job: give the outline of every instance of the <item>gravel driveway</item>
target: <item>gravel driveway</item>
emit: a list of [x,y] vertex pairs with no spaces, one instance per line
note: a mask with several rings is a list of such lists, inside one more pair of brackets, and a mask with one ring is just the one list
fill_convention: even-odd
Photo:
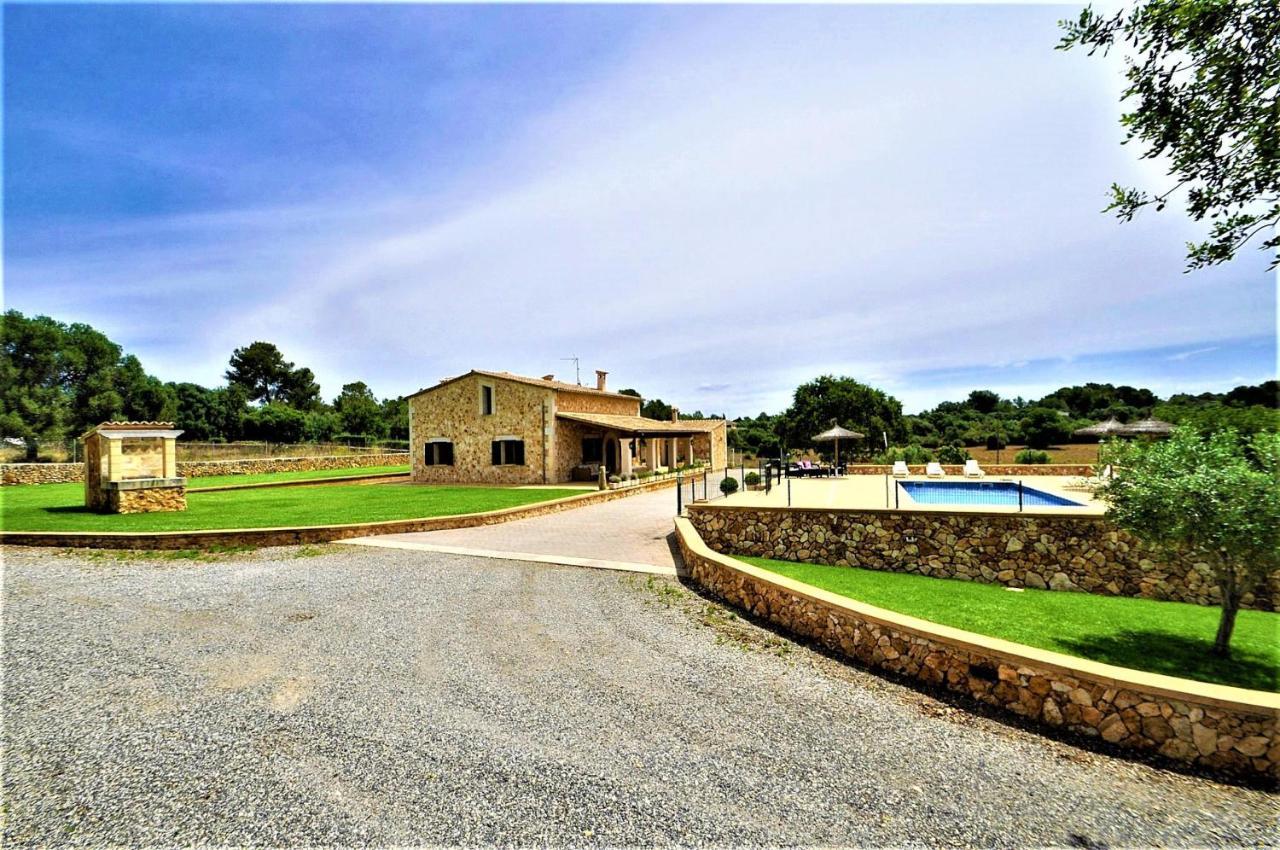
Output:
[[734,618],[670,580],[419,552],[332,546],[323,550],[272,550],[205,563],[7,550],[4,579],[4,843],[35,844],[639,844],[1258,845],[1274,840],[1276,797],[1093,754],[969,714],[811,652]]

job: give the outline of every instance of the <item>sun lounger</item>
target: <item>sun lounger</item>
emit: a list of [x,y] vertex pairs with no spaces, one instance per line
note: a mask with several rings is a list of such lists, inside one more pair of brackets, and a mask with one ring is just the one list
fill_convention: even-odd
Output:
[[931,478],[939,478],[944,477],[945,474],[941,466],[938,462],[934,461],[928,463],[926,467],[926,475]]
[[964,470],[964,476],[970,478],[982,478],[985,474],[975,459],[969,459],[965,461]]
[[1114,474],[1112,466],[1108,464],[1099,473],[1092,476],[1074,479],[1062,485],[1064,489],[1087,492],[1092,492],[1112,478]]
[[897,478],[909,476],[909,469],[905,461],[894,461],[892,468],[892,475]]

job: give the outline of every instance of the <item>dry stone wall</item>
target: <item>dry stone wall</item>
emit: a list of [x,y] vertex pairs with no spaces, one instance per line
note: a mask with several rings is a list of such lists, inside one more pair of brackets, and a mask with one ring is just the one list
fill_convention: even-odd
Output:
[[[1177,601],[1205,605],[1217,605],[1221,597],[1207,565],[1165,559],[1102,517],[1007,513],[888,510],[833,510],[742,507],[710,504],[689,505],[689,517],[709,547],[724,554],[909,573],[1003,585]],[[1243,596],[1243,607],[1273,611],[1280,596],[1280,572]]]
[[[1226,774],[1280,777],[1280,740],[1277,736],[1277,711],[1274,695],[1199,684],[1099,665],[992,640],[834,598],[828,594],[797,592],[795,584],[709,550],[686,520],[677,520],[677,535],[687,569],[693,580],[721,599],[859,663],[970,697],[1040,724],[1104,741],[1122,750],[1157,753],[1164,758]],[[1249,700],[1216,697],[1212,694],[1244,694]]]
[[[213,461],[178,461],[177,472],[179,476],[193,478],[210,476],[263,474],[267,473],[405,465],[410,462],[406,453],[382,453],[374,454],[281,458],[261,458]],[[24,463],[0,465],[0,482],[4,485],[74,483],[84,481],[84,463]]]

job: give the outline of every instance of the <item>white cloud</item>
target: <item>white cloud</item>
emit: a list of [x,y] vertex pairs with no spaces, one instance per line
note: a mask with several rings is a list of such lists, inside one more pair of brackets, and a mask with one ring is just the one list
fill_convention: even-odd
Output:
[[[1257,257],[1193,276],[1181,275],[1186,227],[1170,214],[1123,226],[1099,214],[1109,182],[1139,173],[1131,150],[1119,148],[1113,81],[1099,65],[1054,52],[1053,14],[1018,13],[990,31],[966,24],[968,12],[915,10],[899,28],[867,32],[855,9],[721,16],[714,27],[660,33],[527,127],[514,128],[505,150],[470,180],[470,194],[374,197],[339,191],[308,208],[165,220],[135,241],[106,237],[92,247],[20,260],[10,268],[25,290],[40,280],[42,309],[95,322],[125,341],[143,336],[130,323],[138,313],[172,316],[178,337],[138,353],[164,376],[217,380],[231,347],[265,337],[317,371],[330,395],[345,381],[363,377],[381,393],[406,392],[471,366],[548,373],[569,353],[613,373],[611,380],[692,408],[747,413],[781,406],[797,382],[824,372],[844,372],[894,387],[905,399],[921,392],[898,384],[914,371],[1002,362],[1017,370],[1028,361],[1263,334],[1273,330],[1274,300]],[[422,174],[405,174],[403,187],[424,186]]]

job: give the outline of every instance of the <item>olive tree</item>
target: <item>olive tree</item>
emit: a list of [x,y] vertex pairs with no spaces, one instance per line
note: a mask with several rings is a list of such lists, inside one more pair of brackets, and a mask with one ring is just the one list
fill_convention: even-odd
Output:
[[1118,46],[1125,53],[1124,125],[1127,140],[1143,148],[1142,157],[1167,162],[1170,186],[1157,193],[1113,184],[1110,210],[1127,221],[1144,208],[1163,209],[1179,191],[1185,192],[1187,213],[1196,221],[1210,221],[1208,238],[1188,246],[1189,268],[1196,269],[1230,260],[1254,235],[1265,233],[1260,248],[1272,253],[1271,268],[1280,263],[1280,231],[1280,145],[1277,141],[1280,112],[1280,5],[1273,0],[1140,0],[1110,15],[1085,8],[1076,19],[1061,22],[1064,33],[1059,49],[1084,48],[1089,54],[1106,53]]
[[1112,464],[1115,474],[1097,493],[1109,505],[1109,520],[1172,557],[1208,564],[1221,594],[1222,613],[1212,653],[1230,658],[1230,641],[1242,597],[1280,567],[1280,435],[1273,432],[1258,434],[1245,443],[1235,431],[1224,430],[1205,437],[1192,428],[1178,428],[1167,441],[1109,444],[1102,461]]

